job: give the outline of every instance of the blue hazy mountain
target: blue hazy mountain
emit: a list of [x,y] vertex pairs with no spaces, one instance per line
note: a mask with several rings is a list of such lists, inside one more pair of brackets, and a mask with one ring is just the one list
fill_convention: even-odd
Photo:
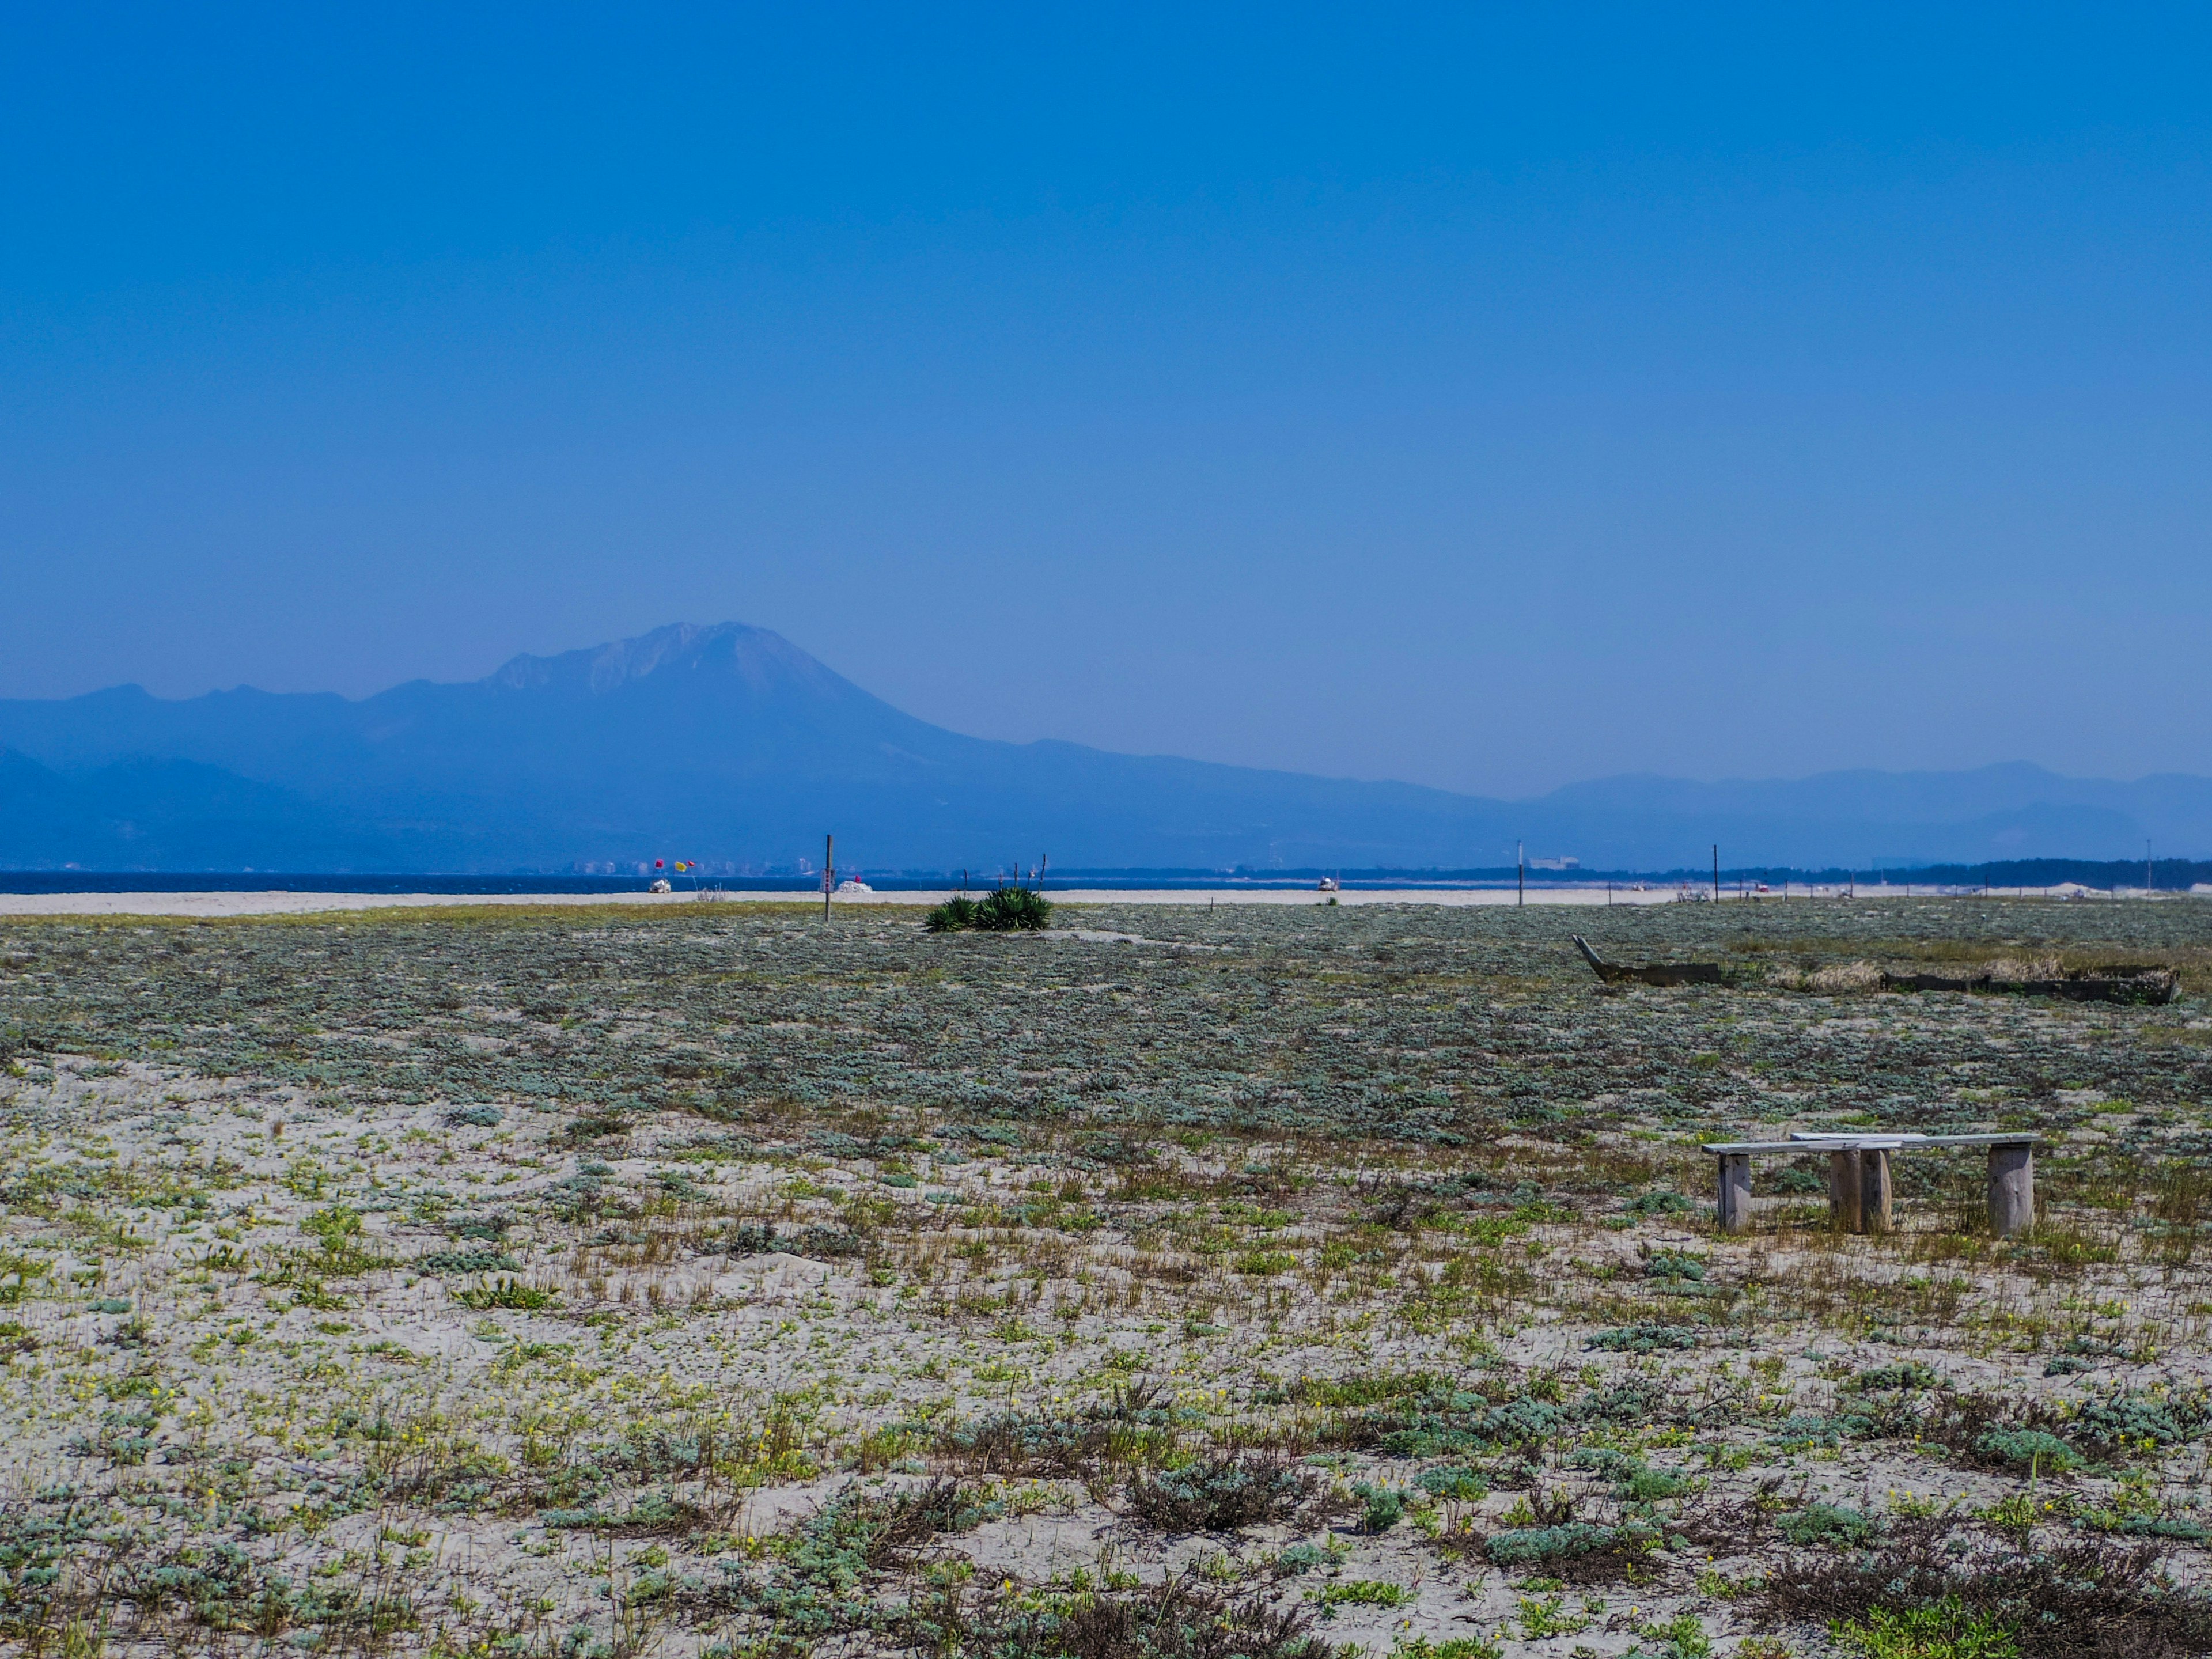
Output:
[[1522,803],[1042,742],[1017,745],[963,736],[902,714],[768,630],[726,624],[671,627],[593,649],[514,659],[483,680],[454,685],[416,681],[364,699],[240,690],[166,701],[129,685],[66,700],[0,702],[0,866],[20,868],[513,871],[669,856],[789,867],[836,831],[842,863],[867,869],[989,867],[1048,853],[1056,866],[1474,867],[1509,864],[1517,839],[1535,855],[1574,855],[1590,867],[1660,869],[1700,865],[1717,840],[1729,864],[2137,857],[2148,835],[2163,857],[2212,851],[2212,780],[2172,775],[2127,783],[2066,779],[2023,763],[1942,774],[1836,773],[1794,781],[1695,783],[1649,776],[1601,779]]

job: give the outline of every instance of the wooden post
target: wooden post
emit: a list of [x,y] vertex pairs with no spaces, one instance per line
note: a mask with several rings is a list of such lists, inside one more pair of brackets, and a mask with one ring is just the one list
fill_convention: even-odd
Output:
[[1718,1188],[1717,1217],[1719,1230],[1728,1232],[1747,1231],[1751,1224],[1748,1206],[1750,1196],[1750,1156],[1743,1153],[1724,1153],[1718,1156]]
[[1991,1233],[2001,1237],[2018,1237],[2033,1229],[2034,1219],[2033,1145],[2027,1142],[1990,1146],[1988,1164],[1988,1212]]
[[1830,1196],[1832,1228],[1838,1232],[1853,1234],[1863,1231],[1862,1176],[1862,1156],[1858,1151],[1840,1149],[1831,1152]]
[[831,896],[835,883],[834,868],[834,835],[825,835],[825,858],[823,878],[823,919],[826,922],[830,917]]
[[1865,1149],[1861,1154],[1861,1182],[1863,1231],[1869,1234],[1887,1234],[1892,1229],[1893,1218],[1893,1179],[1888,1152],[1881,1149]]

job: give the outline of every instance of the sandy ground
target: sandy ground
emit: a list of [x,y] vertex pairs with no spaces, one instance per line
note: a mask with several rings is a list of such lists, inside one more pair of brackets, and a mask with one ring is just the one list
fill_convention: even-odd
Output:
[[[890,1626],[820,1640],[787,1611],[945,1606],[984,1630],[991,1599],[1134,1593],[1185,1573],[1310,1618],[1320,1638],[1388,1659],[1827,1659],[1820,1621],[1780,1631],[1752,1589],[1793,1559],[1849,1560],[1833,1536],[1792,1545],[1784,1524],[1941,1525],[1972,1550],[2154,1538],[2183,1583],[2203,1583],[2212,1525],[2201,1163],[2212,1024],[2200,998],[2158,1011],[1738,988],[1612,992],[1589,983],[1554,918],[1377,912],[1100,913],[1034,940],[924,937],[904,913],[822,929],[787,912],[694,906],[648,927],[586,927],[582,915],[182,928],[16,923],[0,953],[0,1651],[58,1629],[111,1659],[282,1651],[690,1658],[891,1651]],[[1943,1186],[1907,1193],[1891,1235],[1832,1235],[1819,1194],[1765,1164],[1753,1233],[1714,1234],[1700,1139],[1723,1122],[1780,1133],[1831,1121],[1868,1078],[1888,1120],[1988,1125],[2034,1101],[2045,1231],[2017,1247],[1954,1231]],[[1278,1458],[1312,1494],[1291,1512],[1196,1531],[1146,1510],[1146,1483],[1243,1449]],[[961,1481],[974,1513],[849,1583],[806,1532],[841,1504],[888,1504],[937,1480]],[[2020,906],[1979,924],[2005,939],[2056,926],[2077,949],[2120,935],[2200,951],[2204,911]],[[2070,1470],[1979,1450],[1984,1421],[2082,1434],[2089,1407],[2180,1414]],[[1970,906],[1802,908],[1755,919],[1832,957],[1919,924],[1952,941]],[[1634,1571],[1492,1558],[1488,1540],[1544,1532],[1560,1517],[1651,1528]],[[1753,918],[1682,906],[1583,925],[1697,955]],[[1315,1133],[1329,1085],[1351,1082],[1385,1139]],[[1220,1122],[1137,1109],[1206,1102],[1229,1079]],[[334,895],[176,895],[326,903]]]

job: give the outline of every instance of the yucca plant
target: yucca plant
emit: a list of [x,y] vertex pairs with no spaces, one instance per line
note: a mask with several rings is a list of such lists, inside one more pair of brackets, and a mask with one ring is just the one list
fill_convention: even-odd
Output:
[[925,925],[927,931],[935,932],[964,931],[975,926],[976,903],[963,896],[956,896],[927,912]]
[[982,931],[1037,931],[1047,927],[1053,906],[1041,894],[1018,886],[999,888],[974,907],[969,927]]

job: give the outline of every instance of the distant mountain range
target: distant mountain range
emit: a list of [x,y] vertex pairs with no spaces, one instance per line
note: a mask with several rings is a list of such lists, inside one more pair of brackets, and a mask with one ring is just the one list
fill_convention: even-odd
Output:
[[1639,775],[1597,780],[1521,802],[1156,757],[1130,757],[1053,740],[1018,744],[964,737],[900,713],[769,630],[727,623],[664,628],[638,638],[550,657],[522,656],[473,684],[413,682],[365,699],[240,690],[172,702],[130,685],[59,701],[0,701],[0,868],[381,872],[625,869],[656,857],[699,858],[711,868],[793,869],[836,831],[841,865],[863,869],[992,869],[1048,854],[1055,867],[1462,868],[1508,865],[1517,841],[1534,856],[1578,858],[1586,868],[1662,870],[1702,865],[1715,842],[1729,866],[1850,866],[2054,857],[2133,859],[2150,836],[2162,858],[2212,854],[2212,780],[2174,774],[2126,782],[2067,779],[2023,763],[1953,773],[1838,772],[1797,781],[1698,783]]

